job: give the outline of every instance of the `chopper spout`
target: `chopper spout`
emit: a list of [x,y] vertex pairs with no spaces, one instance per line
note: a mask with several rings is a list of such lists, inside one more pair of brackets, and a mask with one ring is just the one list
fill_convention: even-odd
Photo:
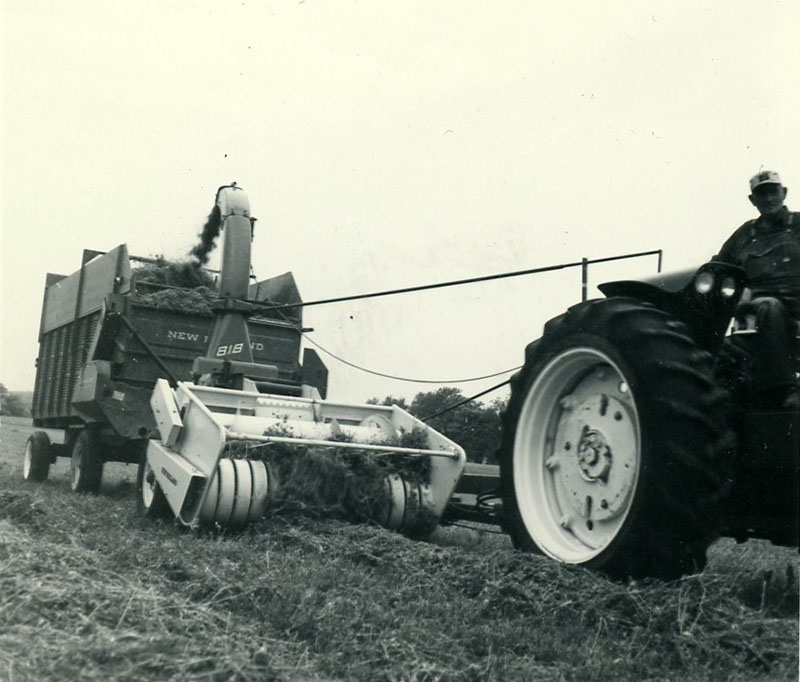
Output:
[[238,186],[236,182],[232,182],[231,185],[222,186],[217,190],[216,203],[220,210],[221,216],[223,220],[230,215],[240,215],[250,218],[250,212],[249,201],[246,194],[242,188]]
[[245,377],[258,381],[269,381],[277,377],[278,367],[255,362],[246,318],[253,313],[253,306],[247,301],[249,288],[252,228],[249,203],[245,192],[234,183],[218,188],[215,205],[220,217],[220,226],[223,236],[221,263],[218,285],[219,297],[211,306],[215,314],[215,320],[205,356],[194,360],[192,373],[195,380],[204,385],[225,386],[229,388],[242,389]]
[[218,189],[216,203],[220,211],[223,240],[222,259],[219,286],[220,297],[246,299],[248,293],[251,257],[251,241],[252,237],[249,201],[245,192],[233,182],[230,186],[223,186]]

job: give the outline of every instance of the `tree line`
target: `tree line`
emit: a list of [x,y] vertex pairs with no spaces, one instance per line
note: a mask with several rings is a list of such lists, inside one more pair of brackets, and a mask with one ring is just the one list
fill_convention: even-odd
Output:
[[496,399],[487,405],[472,401],[443,413],[439,413],[463,401],[465,397],[460,389],[449,387],[444,387],[435,391],[418,393],[409,405],[404,398],[399,398],[389,395],[382,399],[372,398],[367,401],[368,404],[383,405],[397,405],[419,419],[423,420],[434,429],[464,448],[469,461],[495,464],[501,437],[501,416],[507,404],[507,399]]
[[29,417],[31,413],[30,408],[21,394],[9,391],[4,384],[0,383],[0,414],[10,416],[25,417]]
[[[496,453],[500,445],[501,431],[501,416],[506,407],[507,399],[496,399],[487,405],[472,401],[430,419],[427,419],[463,401],[465,397],[459,388],[444,387],[434,391],[418,393],[410,404],[402,397],[387,396],[382,399],[371,398],[366,403],[386,406],[396,404],[458,444],[463,447],[470,462],[496,463]],[[0,414],[10,416],[29,417],[31,413],[25,394],[10,391],[0,382]]]

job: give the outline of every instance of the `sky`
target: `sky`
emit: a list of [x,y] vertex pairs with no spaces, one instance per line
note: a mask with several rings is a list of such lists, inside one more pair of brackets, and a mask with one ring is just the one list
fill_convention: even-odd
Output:
[[[292,270],[305,301],[478,276],[662,248],[664,270],[698,266],[710,257],[734,228],[755,214],[747,199],[749,177],[763,168],[778,170],[789,189],[800,188],[798,4],[795,0],[544,2],[441,0],[378,2],[300,0],[296,2],[57,2],[6,0],[2,4],[2,243],[0,267],[0,379],[11,390],[32,390],[40,310],[46,272],[69,274],[78,268],[83,248],[107,251],[124,242],[135,255],[182,259],[195,242],[220,186],[235,180],[247,193],[257,223],[251,261],[259,279]],[[316,343],[352,363],[382,373],[443,383],[425,384],[377,378],[322,355],[330,371],[329,398],[354,402],[391,395],[412,399],[415,393],[453,384],[471,396],[508,376],[461,384],[451,382],[520,366],[525,345],[539,336],[543,323],[580,299],[580,270],[575,270],[306,309],[304,321]],[[656,259],[649,257],[590,267],[591,296],[600,281],[655,273]]]

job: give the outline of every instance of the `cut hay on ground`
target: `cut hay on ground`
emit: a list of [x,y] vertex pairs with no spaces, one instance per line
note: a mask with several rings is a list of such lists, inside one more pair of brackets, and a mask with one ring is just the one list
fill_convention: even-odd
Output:
[[[267,464],[270,476],[269,512],[273,515],[300,512],[315,518],[330,518],[355,522],[378,521],[386,518],[392,502],[387,479],[391,476],[399,476],[409,483],[427,485],[430,480],[430,458],[397,454],[379,454],[363,450],[337,448],[335,442],[350,442],[350,438],[342,431],[331,443],[330,447],[295,445],[288,443],[272,443],[267,446],[256,441],[236,440],[227,442],[222,455],[226,457],[262,460]],[[395,438],[383,442],[387,445],[424,449],[430,446],[424,429],[416,428]],[[419,513],[419,522],[406,530],[418,536],[428,534],[435,525],[435,520]],[[291,432],[281,428],[271,428],[263,435],[292,436]]]
[[616,583],[584,570],[560,566],[541,557],[484,547],[419,543],[376,527],[290,514],[267,519],[236,535],[210,537],[178,532],[173,525],[141,523],[133,513],[133,498],[73,495],[48,483],[5,493],[0,502],[0,677],[18,680],[412,680],[416,681],[597,680],[723,680],[730,682],[797,679],[797,562],[767,561],[749,573],[736,564],[712,562],[706,573],[674,583]]

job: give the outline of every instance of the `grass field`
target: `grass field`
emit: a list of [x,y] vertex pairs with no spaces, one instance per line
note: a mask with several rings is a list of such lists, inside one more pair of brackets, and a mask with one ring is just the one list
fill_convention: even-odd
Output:
[[713,547],[707,571],[675,583],[646,582],[619,584],[584,570],[564,567],[539,557],[514,553],[506,537],[458,528],[438,529],[430,542],[416,542],[376,527],[298,517],[273,517],[232,536],[183,532],[170,524],[146,523],[135,516],[134,466],[108,465],[99,495],[75,495],[68,488],[68,461],[60,459],[43,485],[21,481],[21,458],[31,422],[3,417],[0,432],[0,680],[29,681],[64,680],[416,680],[540,680],[544,681],[677,680],[796,680],[798,675],[798,617],[797,552],[758,541],[739,545],[722,539]]

